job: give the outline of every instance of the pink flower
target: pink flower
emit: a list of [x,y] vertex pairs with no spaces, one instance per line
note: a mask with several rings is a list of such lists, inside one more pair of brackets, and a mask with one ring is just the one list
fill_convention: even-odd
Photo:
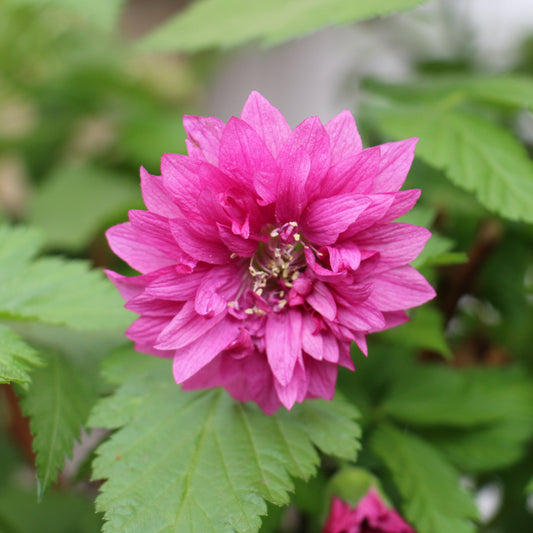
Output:
[[345,502],[335,497],[333,497],[329,516],[326,523],[321,533],[415,533],[414,529],[404,521],[402,517],[393,509],[386,507],[375,488],[371,488],[368,492],[353,509]]
[[408,320],[404,310],[424,303],[436,295],[425,279],[408,263],[416,258],[430,236],[428,229],[392,221],[412,208],[420,194],[419,190],[400,191],[412,161],[416,138],[363,149],[353,116],[345,110],[323,126],[317,117],[308,118],[292,131],[282,114],[257,92],[250,94],[240,118],[232,117],[226,124],[214,117],[184,116],[189,155],[164,154],[159,177],[141,169],[141,187],[147,211],[131,210],[128,222],[110,228],[106,234],[112,250],[142,275],[132,278],[108,272],[130,310],[141,315],[126,332],[139,351],[173,359],[174,380],[188,390],[223,386],[238,401],[255,401],[269,415],[283,405],[288,409],[307,398],[333,398],[339,364],[354,370],[349,351],[352,340],[367,354],[365,335],[398,325]]

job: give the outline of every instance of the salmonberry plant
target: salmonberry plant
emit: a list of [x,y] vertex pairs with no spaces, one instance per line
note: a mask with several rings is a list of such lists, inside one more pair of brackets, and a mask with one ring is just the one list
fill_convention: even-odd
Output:
[[254,43],[258,62],[269,48],[327,27],[353,24],[382,36],[407,29],[399,17],[424,17],[453,26],[445,12],[419,0],[201,0],[182,6],[139,39],[124,39],[130,21],[144,22],[138,6],[120,0],[68,1],[5,0],[0,11],[0,531],[7,533],[277,533],[528,533],[533,530],[533,230],[533,116],[533,50],[527,41],[504,73],[484,72],[465,30],[453,28],[449,55],[411,53],[409,75],[394,83],[385,76],[346,81],[343,91],[354,105],[320,121],[311,105],[300,124],[288,124],[285,103],[255,90],[224,118],[209,117],[200,105],[227,50]]

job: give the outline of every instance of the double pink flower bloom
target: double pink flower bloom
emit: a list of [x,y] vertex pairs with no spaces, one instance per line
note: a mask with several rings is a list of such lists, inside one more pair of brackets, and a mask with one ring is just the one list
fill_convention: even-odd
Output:
[[140,351],[174,359],[174,379],[187,390],[223,386],[238,401],[255,401],[269,415],[283,405],[288,409],[307,398],[333,398],[339,364],[354,370],[349,351],[352,340],[367,354],[365,335],[399,325],[407,320],[404,310],[424,303],[436,295],[430,285],[409,263],[417,257],[431,234],[426,228],[392,222],[412,208],[420,194],[419,190],[400,191],[412,162],[416,138],[363,149],[353,116],[345,110],[323,126],[317,117],[308,118],[292,131],[282,114],[257,92],[251,93],[239,118],[233,117],[225,124],[215,117],[184,117],[189,155],[166,154],[162,157],[161,176],[153,176],[141,168],[141,187],[147,211],[131,210],[128,222],[109,228],[107,235],[112,250],[142,275],[129,277],[107,272],[127,302],[125,307],[140,315],[126,332]]

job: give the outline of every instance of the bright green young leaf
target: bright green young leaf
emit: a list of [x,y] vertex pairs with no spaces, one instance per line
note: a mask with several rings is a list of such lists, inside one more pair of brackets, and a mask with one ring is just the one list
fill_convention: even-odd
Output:
[[494,424],[506,421],[512,412],[525,418],[533,416],[533,385],[525,375],[512,369],[480,369],[460,370],[448,368],[441,365],[425,365],[421,366],[405,368],[405,374],[397,381],[381,406],[383,412],[401,422],[415,425],[431,427],[442,426],[467,428],[476,425]]
[[412,434],[388,424],[383,424],[375,431],[371,440],[371,448],[384,462],[391,472],[393,479],[403,498],[404,503],[402,507],[406,518],[410,521],[418,533],[472,533],[476,530],[471,520],[477,519],[477,509],[471,496],[460,487],[458,474],[450,464],[446,462],[437,450],[428,443]]
[[385,132],[397,138],[403,138],[416,136],[420,138],[416,154],[428,164],[443,170],[449,179],[459,186],[474,193],[482,204],[489,209],[509,219],[533,222],[533,163],[529,158],[524,148],[512,134],[486,118],[466,111],[448,109],[444,106],[435,106],[381,110],[377,112],[378,121]]
[[37,232],[23,228],[10,228],[3,225],[0,229],[0,317],[13,320],[31,320],[56,325],[63,325],[80,330],[108,329],[126,327],[131,320],[128,312],[123,309],[123,303],[117,292],[99,271],[91,270],[85,262],[48,257],[30,261],[37,253],[42,243],[42,236]]
[[41,365],[42,361],[37,355],[34,349],[27,344],[14,332],[9,328],[0,324],[0,384],[14,382],[26,388],[31,381],[31,378],[28,372],[31,367]]
[[93,167],[69,167],[55,170],[36,192],[30,205],[27,218],[29,223],[41,228],[47,233],[47,244],[77,250],[85,245],[108,218],[130,207],[137,207],[140,202],[140,194],[136,185],[111,172]]
[[24,414],[30,418],[30,427],[34,436],[33,446],[35,453],[40,494],[44,493],[47,487],[57,479],[57,471],[62,468],[66,457],[72,453],[74,442],[78,438],[98,394],[99,385],[97,373],[82,372],[60,353],[47,353],[47,365],[32,373],[32,385],[25,394],[21,403]]
[[416,310],[412,319],[408,322],[396,328],[384,331],[381,335],[392,345],[399,345],[423,349],[433,350],[447,358],[451,357],[451,351],[444,337],[443,318],[440,312],[429,304]]
[[342,0],[271,0],[267,2],[260,0],[203,0],[192,4],[184,11],[163,25],[143,41],[143,48],[158,50],[169,50],[192,51],[215,47],[229,47],[255,40],[268,44],[278,43],[329,26],[347,24],[412,8],[424,2],[421,0],[360,0],[353,2]]
[[[94,465],[94,478],[107,480],[97,501],[97,509],[104,512],[107,521],[103,531],[107,533],[224,532],[252,533],[258,531],[268,501],[278,505],[288,504],[293,485],[290,476],[308,479],[314,472],[319,460],[315,446],[326,454],[354,460],[358,447],[359,427],[354,421],[357,411],[342,401],[308,401],[289,412],[281,411],[268,417],[254,404],[236,402],[222,389],[193,392],[182,391],[174,382],[168,361],[139,355],[127,349],[118,366],[106,373],[116,380],[119,369],[126,368],[122,376],[123,384],[113,396],[99,402],[89,424],[118,430],[100,447]],[[124,355],[132,360],[133,372],[124,366]]]

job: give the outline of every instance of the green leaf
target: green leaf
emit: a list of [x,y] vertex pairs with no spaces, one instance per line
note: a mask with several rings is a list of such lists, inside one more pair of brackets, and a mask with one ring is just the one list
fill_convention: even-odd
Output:
[[443,453],[455,465],[461,470],[471,473],[492,472],[510,467],[524,457],[528,450],[527,446],[533,433],[533,415],[519,417],[511,413],[508,420],[502,422],[468,430],[451,428],[441,428],[424,433],[425,437]]
[[81,330],[125,328],[131,320],[129,313],[123,309],[123,303],[117,292],[99,271],[89,269],[88,264],[82,261],[66,260],[55,257],[50,257],[29,261],[36,255],[42,242],[42,237],[40,233],[23,228],[12,228],[0,226],[0,317],[13,320],[32,320],[54,325],[62,325]]
[[400,344],[404,346],[435,351],[447,358],[451,357],[451,351],[444,337],[443,318],[440,312],[429,304],[416,310],[413,318],[408,322],[398,327],[383,332],[381,335],[392,345]]
[[75,440],[79,438],[81,430],[87,420],[98,393],[98,377],[96,373],[82,372],[63,355],[52,352],[47,355],[47,366],[37,370],[32,375],[33,383],[23,398],[21,404],[24,414],[30,417],[30,428],[34,436],[33,447],[36,454],[36,463],[39,482],[39,491],[42,495],[47,487],[57,479],[57,471],[62,468],[66,457],[71,455]]
[[121,176],[107,170],[88,166],[55,169],[34,194],[27,216],[28,222],[43,229],[47,235],[47,243],[52,246],[78,250],[87,244],[104,222],[112,216],[140,203],[138,187]]
[[414,101],[434,102],[445,99],[470,100],[484,101],[489,103],[520,108],[524,107],[533,108],[533,78],[528,76],[512,75],[485,77],[461,76],[442,76],[417,79],[415,83],[401,84],[390,84],[375,80],[368,80],[364,82],[364,87],[374,93],[399,101],[410,103]]
[[533,386],[527,376],[513,369],[481,369],[457,370],[438,365],[423,365],[416,367],[405,367],[402,378],[398,379],[381,406],[383,412],[401,422],[422,426],[443,426],[468,428],[472,426],[504,422],[509,419],[510,413],[515,413],[519,416],[533,416]]
[[397,138],[417,136],[420,140],[417,150],[417,155],[430,165],[443,170],[448,178],[460,187],[472,192],[485,207],[509,219],[533,222],[533,165],[524,148],[510,132],[500,127],[490,120],[467,111],[449,109],[447,105],[380,110],[376,115],[381,126],[385,132]]
[[0,324],[0,383],[7,383],[14,382],[26,389],[31,380],[28,370],[32,367],[43,363],[33,348],[28,345],[15,333],[9,328]]
[[424,0],[361,0],[354,2],[342,0],[271,0],[267,2],[260,0],[204,0],[192,4],[185,11],[164,24],[142,42],[144,49],[194,51],[214,47],[229,47],[255,40],[268,44],[278,43],[329,26],[347,24],[412,8],[422,3]]
[[353,421],[357,414],[354,408],[340,400],[329,402],[318,400],[305,402],[289,412],[281,411],[268,417],[254,404],[236,402],[222,389],[193,392],[182,391],[174,382],[168,361],[139,355],[127,350],[121,353],[121,362],[111,370],[112,378],[127,358],[132,360],[133,370],[123,372],[123,384],[113,396],[100,402],[93,413],[89,424],[117,430],[109,440],[99,447],[94,465],[94,478],[107,480],[97,501],[97,509],[104,512],[107,521],[103,531],[107,533],[204,532],[257,532],[260,526],[260,516],[266,513],[266,500],[277,505],[288,504],[288,492],[294,488],[290,475],[306,479],[314,473],[319,459],[315,446],[326,454],[353,460],[358,448],[359,426]]
[[80,2],[77,0],[17,0],[19,4],[33,5],[37,7],[60,8],[64,9],[80,19],[96,26],[106,31],[110,31],[116,24],[121,11],[124,0],[93,0],[90,2]]
[[383,424],[375,431],[371,440],[371,448],[384,462],[391,472],[395,483],[403,497],[405,516],[413,525],[418,533],[473,533],[475,529],[471,521],[477,519],[477,509],[471,496],[460,487],[459,476],[452,466],[428,443],[414,435],[388,424]]
[[532,492],[533,494],[533,477],[529,482],[526,488],[526,492],[531,494]]

